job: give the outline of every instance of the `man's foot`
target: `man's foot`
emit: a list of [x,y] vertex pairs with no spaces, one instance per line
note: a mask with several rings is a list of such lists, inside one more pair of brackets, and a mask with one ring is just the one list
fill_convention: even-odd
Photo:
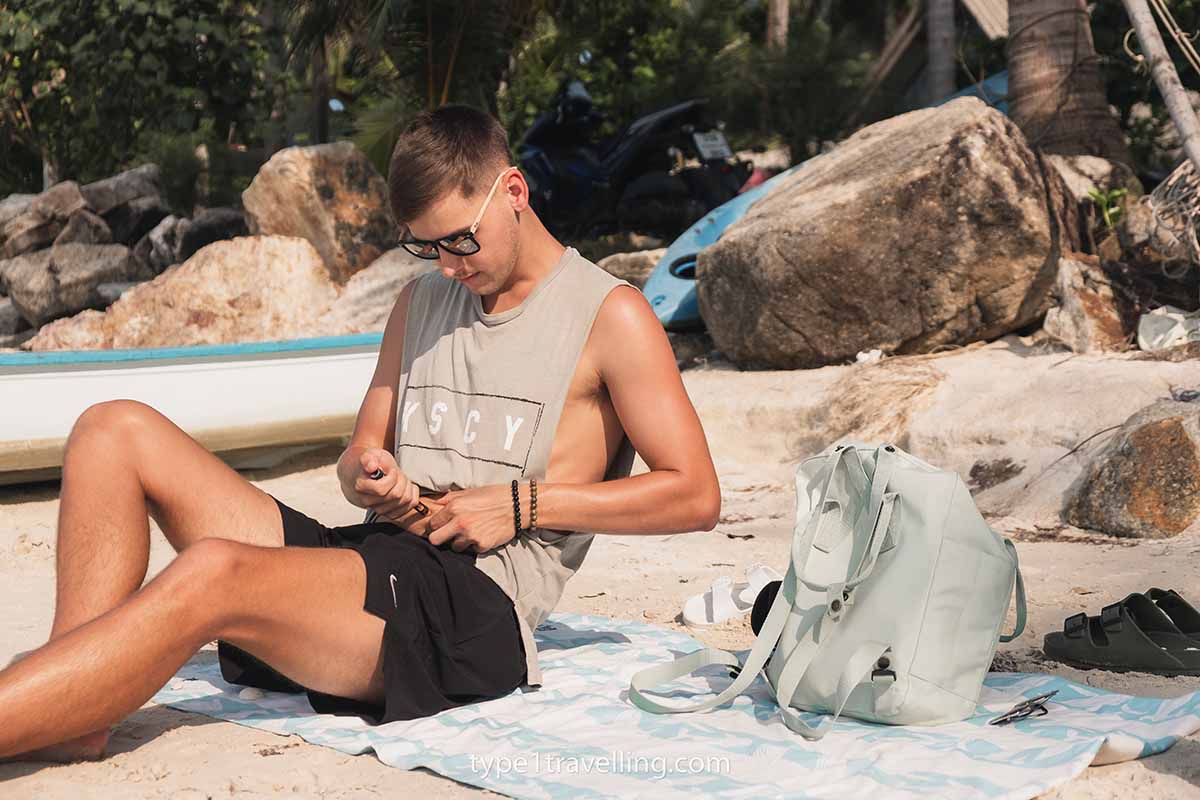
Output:
[[[111,730],[107,728],[89,733],[77,738],[35,750],[11,756],[0,758],[0,763],[37,761],[61,762],[66,763],[83,760],[98,760],[103,759]],[[34,652],[37,648],[14,654],[7,666],[11,666]]]
[[111,730],[107,729],[96,731],[74,739],[35,750],[11,756],[0,758],[0,763],[41,761],[67,763],[71,762],[100,760],[104,757]]

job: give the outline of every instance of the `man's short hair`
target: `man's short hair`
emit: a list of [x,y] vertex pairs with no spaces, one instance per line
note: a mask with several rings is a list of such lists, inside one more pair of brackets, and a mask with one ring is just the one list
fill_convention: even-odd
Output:
[[402,225],[428,210],[439,197],[457,188],[464,197],[486,190],[506,166],[512,166],[506,131],[498,120],[486,112],[461,104],[447,104],[433,111],[422,111],[412,120],[396,142],[390,161],[388,175],[389,198],[393,218]]

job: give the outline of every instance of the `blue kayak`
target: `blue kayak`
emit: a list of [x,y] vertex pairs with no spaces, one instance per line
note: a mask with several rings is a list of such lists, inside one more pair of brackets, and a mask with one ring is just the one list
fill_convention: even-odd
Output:
[[700,316],[696,291],[695,272],[697,253],[716,241],[728,226],[742,217],[751,205],[775,189],[783,178],[797,170],[803,164],[792,167],[740,194],[709,212],[692,225],[670,245],[648,278],[642,292],[667,330],[685,330],[703,328],[703,322]]
[[[666,330],[696,330],[705,327],[699,311],[696,287],[696,258],[701,250],[717,241],[727,227],[741,218],[752,205],[779,185],[779,181],[803,166],[803,162],[782,172],[714,209],[701,218],[671,244],[652,272],[642,291]],[[1007,115],[1008,73],[1006,69],[979,83],[966,88],[932,105],[937,106],[959,97],[974,96]]]

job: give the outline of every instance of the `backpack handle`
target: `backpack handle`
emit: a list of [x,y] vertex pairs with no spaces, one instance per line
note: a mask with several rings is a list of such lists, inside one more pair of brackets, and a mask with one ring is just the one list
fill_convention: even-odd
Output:
[[1004,538],[1006,548],[1012,556],[1015,568],[1016,619],[1013,633],[1001,635],[999,641],[1005,643],[1009,642],[1019,637],[1024,630],[1026,624],[1027,614],[1026,594],[1022,575],[1020,569],[1018,556],[1015,546],[1011,540]]
[[[887,493],[886,489],[895,468],[894,446],[884,445],[875,448],[875,467],[870,482],[870,497],[867,509],[858,516],[852,536],[854,541],[863,541],[868,534],[870,543],[845,581],[837,585],[813,583],[802,577],[807,563],[820,514],[815,511],[809,516],[803,535],[793,538],[792,563],[797,575],[810,588],[820,591],[836,589],[838,593],[852,589],[867,579],[873,570],[886,535],[897,497],[896,493]],[[841,445],[818,474],[817,479],[823,479],[820,498],[814,510],[822,509],[830,496],[830,491],[836,471],[842,459],[854,447]],[[846,506],[846,499],[834,491],[834,500]]]

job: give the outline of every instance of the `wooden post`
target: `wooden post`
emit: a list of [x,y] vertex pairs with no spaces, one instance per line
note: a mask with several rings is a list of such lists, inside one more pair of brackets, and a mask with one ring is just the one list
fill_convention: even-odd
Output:
[[1197,175],[1200,175],[1200,124],[1190,103],[1160,34],[1146,0],[1122,0],[1131,20],[1143,54],[1149,65],[1153,79],[1164,100],[1171,118],[1180,135],[1183,147]]

